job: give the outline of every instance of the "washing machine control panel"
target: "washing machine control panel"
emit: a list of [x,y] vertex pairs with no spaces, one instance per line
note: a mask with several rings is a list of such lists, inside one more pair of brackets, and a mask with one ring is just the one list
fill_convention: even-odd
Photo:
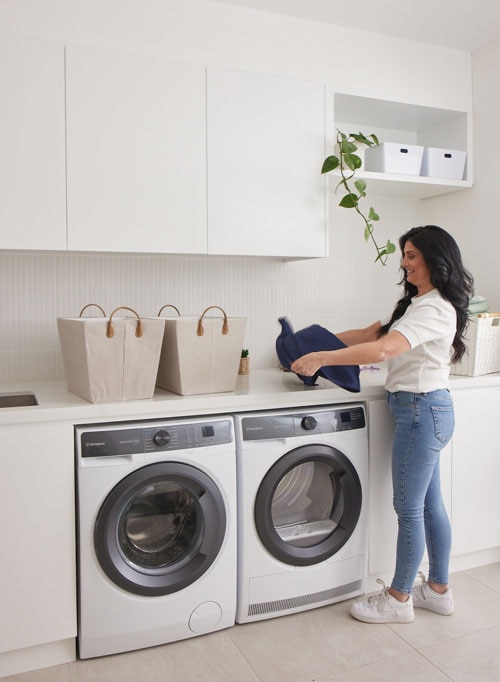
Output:
[[332,409],[297,413],[272,413],[253,416],[243,417],[241,421],[244,441],[273,439],[312,435],[327,434],[366,428],[365,412],[363,406],[346,406]]
[[91,428],[80,433],[80,452],[82,457],[108,457],[191,449],[233,442],[232,420],[226,419],[191,423],[187,422],[157,423],[148,423],[135,426],[123,424],[119,425],[104,425],[99,428]]

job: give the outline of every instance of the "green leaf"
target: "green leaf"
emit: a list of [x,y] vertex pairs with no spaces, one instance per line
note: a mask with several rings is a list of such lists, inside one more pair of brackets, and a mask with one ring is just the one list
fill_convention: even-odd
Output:
[[346,154],[344,157],[344,161],[347,166],[352,170],[356,170],[360,168],[362,164],[361,158],[358,155],[354,154]]
[[360,179],[354,182],[354,184],[360,195],[364,197],[366,196],[366,183],[364,180]]
[[323,174],[331,171],[338,167],[340,163],[339,158],[336,156],[332,155],[332,156],[327,157],[324,162],[321,171],[322,175]]
[[396,250],[396,246],[388,239],[386,246],[386,252],[389,254],[391,254],[395,252]]
[[357,206],[358,202],[358,198],[356,194],[350,193],[345,195],[339,203],[339,206],[346,208],[353,208]]
[[363,144],[367,146],[373,146],[374,143],[368,138],[363,134],[360,132],[356,134],[352,132],[351,136],[355,141],[361,144]]
[[364,235],[365,241],[368,241],[372,232],[372,227],[370,224],[366,224],[368,225],[365,227]]
[[339,149],[341,154],[344,155],[348,155],[353,153],[357,150],[357,146],[347,138],[344,138],[339,145]]
[[375,134],[371,134],[369,137],[373,140],[373,144],[379,147],[380,143],[377,136]]
[[379,216],[372,207],[370,207],[368,217],[369,220],[374,221],[379,221]]

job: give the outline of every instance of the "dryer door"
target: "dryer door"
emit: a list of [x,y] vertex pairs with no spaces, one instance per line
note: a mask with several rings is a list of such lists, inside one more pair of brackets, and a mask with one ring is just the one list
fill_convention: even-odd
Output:
[[94,527],[94,544],[98,560],[105,573],[115,584],[129,592],[152,596],[173,593],[193,583],[207,570],[217,557],[226,533],[226,513],[222,494],[212,479],[195,467],[177,462],[161,462],[138,469],[120,481],[108,495],[101,507]]
[[290,450],[271,467],[262,481],[256,497],[254,512],[256,528],[262,543],[273,556],[286,564],[304,566],[321,562],[333,555],[345,544],[355,529],[360,515],[362,502],[362,488],[357,472],[347,457],[334,447],[318,444],[310,444]]

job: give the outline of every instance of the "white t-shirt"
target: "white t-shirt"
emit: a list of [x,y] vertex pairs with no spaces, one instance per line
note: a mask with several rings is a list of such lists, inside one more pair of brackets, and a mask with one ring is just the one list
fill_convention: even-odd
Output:
[[411,346],[410,350],[388,361],[388,373],[385,388],[392,393],[399,390],[421,393],[449,387],[449,370],[450,356],[457,323],[456,312],[452,304],[444,299],[436,288],[428,293],[414,298],[402,317],[391,325],[390,331],[397,331],[405,337]]

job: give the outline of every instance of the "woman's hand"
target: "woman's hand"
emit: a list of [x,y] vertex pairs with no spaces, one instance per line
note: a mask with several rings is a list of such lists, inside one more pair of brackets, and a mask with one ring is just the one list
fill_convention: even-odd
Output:
[[311,352],[300,357],[291,364],[291,370],[294,372],[303,376],[313,376],[321,367],[320,358],[319,360],[320,353],[316,352]]
[[321,367],[345,365],[357,365],[382,362],[408,351],[411,347],[409,342],[403,334],[395,330],[374,341],[357,344],[336,350],[321,351],[311,352],[300,357],[291,364],[292,371],[303,376],[313,376]]

